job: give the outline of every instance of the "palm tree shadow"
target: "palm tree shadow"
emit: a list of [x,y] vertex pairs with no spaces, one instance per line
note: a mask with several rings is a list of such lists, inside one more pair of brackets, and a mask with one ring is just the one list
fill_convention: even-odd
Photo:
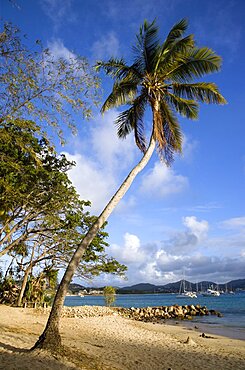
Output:
[[16,353],[27,353],[31,350],[30,349],[22,348],[15,347],[9,344],[8,344],[1,342],[0,343],[0,349],[1,347],[7,350],[10,350]]

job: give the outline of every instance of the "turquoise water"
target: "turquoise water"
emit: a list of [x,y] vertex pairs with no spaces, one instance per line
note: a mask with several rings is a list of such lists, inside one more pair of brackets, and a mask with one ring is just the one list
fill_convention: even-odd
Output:
[[[226,330],[223,334],[229,336],[229,330],[232,331],[232,337],[241,339],[245,339],[245,292],[233,294],[223,294],[218,297],[207,297],[199,296],[196,298],[179,298],[174,294],[120,294],[116,295],[116,300],[114,305],[120,307],[139,307],[168,306],[176,304],[182,305],[189,304],[199,304],[218,311],[225,315],[221,318],[216,316],[210,316],[195,317],[193,322],[208,325],[213,328],[222,328]],[[103,296],[87,296],[83,297],[75,296],[66,297],[65,304],[67,306],[82,306],[86,305],[93,306],[104,306],[105,302]]]

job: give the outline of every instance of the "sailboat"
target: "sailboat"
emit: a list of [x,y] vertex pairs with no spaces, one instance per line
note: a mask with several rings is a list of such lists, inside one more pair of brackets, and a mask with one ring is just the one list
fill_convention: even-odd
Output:
[[197,297],[196,293],[191,291],[187,291],[185,288],[185,280],[183,280],[185,279],[181,280],[179,292],[179,294],[175,297],[180,298],[197,298]]
[[211,287],[206,290],[206,292],[203,292],[202,295],[205,296],[220,296],[220,291],[219,293],[218,286],[216,290],[212,287],[214,286],[212,284]]
[[233,292],[232,287],[230,284],[230,290],[228,290],[228,286],[226,282],[225,287],[225,294],[234,294],[234,290]]

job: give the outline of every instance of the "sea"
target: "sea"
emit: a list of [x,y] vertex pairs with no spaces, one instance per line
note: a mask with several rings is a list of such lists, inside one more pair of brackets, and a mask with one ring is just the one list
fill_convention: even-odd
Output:
[[[127,308],[134,307],[143,307],[166,306],[177,304],[182,305],[198,304],[205,306],[209,309],[213,309],[222,313],[223,317],[219,317],[211,315],[207,316],[195,316],[191,322],[187,321],[181,321],[181,325],[187,326],[191,331],[194,327],[203,332],[219,335],[223,335],[232,338],[245,340],[245,291],[233,294],[222,294],[219,296],[212,296],[206,297],[200,295],[196,298],[180,298],[175,294],[117,294],[115,298],[114,306]],[[84,297],[76,296],[67,296],[65,300],[65,306],[82,306],[86,305],[97,306],[105,306],[105,301],[103,295],[94,296],[85,295]],[[176,324],[176,320],[166,320],[170,324]]]

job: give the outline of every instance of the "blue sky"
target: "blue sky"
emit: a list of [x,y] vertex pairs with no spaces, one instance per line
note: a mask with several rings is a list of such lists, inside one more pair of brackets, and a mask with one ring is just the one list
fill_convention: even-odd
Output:
[[[154,155],[147,167],[138,177],[121,203],[109,219],[108,229],[110,246],[108,252],[121,262],[128,265],[127,281],[103,275],[90,283],[94,285],[106,284],[127,285],[140,282],[148,282],[160,285],[180,279],[185,271],[186,278],[193,281],[212,280],[221,283],[232,279],[245,278],[245,147],[244,143],[245,129],[242,116],[244,101],[244,74],[245,52],[243,47],[245,6],[244,0],[184,0],[129,0],[35,0],[16,0],[11,2],[6,0],[0,4],[1,17],[14,23],[27,35],[29,44],[40,38],[55,54],[67,56],[71,53],[86,56],[92,64],[98,59],[106,60],[112,56],[122,56],[130,63],[130,52],[139,28],[144,20],[152,21],[155,17],[160,29],[160,36],[163,41],[169,29],[183,17],[189,18],[189,33],[194,33],[198,46],[207,46],[215,50],[223,59],[222,72],[209,76],[204,80],[216,82],[228,102],[226,106],[201,106],[198,122],[180,119],[185,138],[183,157],[176,157],[172,168],[166,168]],[[100,212],[126,175],[141,157],[131,137],[124,141],[118,141],[113,121],[119,112],[114,110],[101,117],[98,109],[92,122],[78,121],[79,132],[77,137],[69,135],[66,147],[57,149],[65,152],[68,158],[76,161],[77,165],[69,174],[82,198],[92,200],[92,210],[96,215]],[[112,85],[110,79],[102,77],[105,98]],[[146,115],[146,123],[150,123],[151,117]]]

